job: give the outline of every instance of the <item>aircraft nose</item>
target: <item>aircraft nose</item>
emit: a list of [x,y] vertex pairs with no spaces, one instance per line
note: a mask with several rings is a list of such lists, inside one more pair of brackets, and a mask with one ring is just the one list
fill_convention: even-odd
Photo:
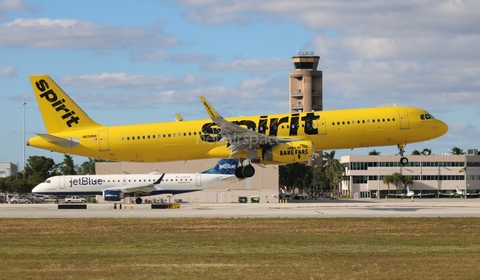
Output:
[[437,120],[436,124],[434,125],[433,130],[437,133],[438,137],[442,136],[448,132],[448,125],[442,121],[441,120]]

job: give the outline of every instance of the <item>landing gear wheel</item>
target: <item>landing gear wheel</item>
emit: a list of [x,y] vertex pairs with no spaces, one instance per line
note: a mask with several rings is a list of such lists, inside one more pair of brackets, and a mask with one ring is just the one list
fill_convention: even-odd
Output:
[[255,174],[255,170],[253,166],[251,165],[247,165],[242,168],[242,174],[247,178],[251,177]]
[[243,168],[241,167],[237,167],[235,171],[235,175],[238,179],[242,179],[246,177],[243,174]]
[[142,202],[142,198],[141,197],[137,197],[135,200],[136,205],[137,204],[141,204]]
[[401,144],[397,145],[397,146],[399,150],[399,155],[401,156],[400,163],[403,167],[404,166],[408,164],[408,160],[404,155],[405,150],[404,149],[405,145],[404,144]]

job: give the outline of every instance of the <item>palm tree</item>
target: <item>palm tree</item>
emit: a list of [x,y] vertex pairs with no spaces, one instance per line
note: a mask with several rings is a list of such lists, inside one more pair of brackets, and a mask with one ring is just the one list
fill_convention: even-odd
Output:
[[413,150],[412,153],[412,155],[420,155],[420,152],[417,150]]
[[325,173],[327,177],[330,181],[335,190],[335,186],[339,186],[339,185],[343,179],[344,169],[339,160],[335,158],[335,151],[331,151],[330,153],[324,152],[323,157],[325,160],[325,162],[323,166],[325,169]]
[[382,152],[377,152],[375,149],[371,151],[370,150],[369,155],[380,155],[381,153]]
[[404,186],[404,190],[405,192],[406,186],[412,185],[413,183],[413,181],[412,176],[408,175],[403,175],[401,181]]
[[387,198],[390,192],[390,183],[391,183],[395,182],[393,181],[393,177],[390,175],[384,175],[382,179],[383,183],[386,184],[387,184],[388,189],[387,196]]
[[402,182],[402,177],[404,176],[400,173],[396,172],[391,175],[394,183],[396,187],[396,190],[398,190],[398,182]]
[[452,154],[455,155],[461,155],[465,154],[463,151],[463,149],[461,149],[455,146],[455,147],[452,148]]

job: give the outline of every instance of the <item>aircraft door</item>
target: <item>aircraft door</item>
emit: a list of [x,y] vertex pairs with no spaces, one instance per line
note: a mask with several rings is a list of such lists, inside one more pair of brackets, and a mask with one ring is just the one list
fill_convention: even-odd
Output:
[[410,127],[409,121],[408,114],[407,110],[398,110],[399,117],[400,121],[400,129],[404,130],[405,129],[409,129]]
[[199,187],[201,186],[201,174],[196,174],[196,186]]
[[109,151],[109,143],[108,130],[98,131],[99,149],[99,151]]
[[[64,189],[66,184],[68,183],[68,180],[66,176],[62,176],[61,178],[60,176],[59,183],[59,189]],[[71,182],[71,179],[70,180]]]
[[[314,121],[314,125],[316,125],[318,128],[318,135],[325,135],[327,134],[326,127],[326,120],[323,118],[322,118],[317,122],[317,120]],[[316,121],[317,123],[315,124]]]

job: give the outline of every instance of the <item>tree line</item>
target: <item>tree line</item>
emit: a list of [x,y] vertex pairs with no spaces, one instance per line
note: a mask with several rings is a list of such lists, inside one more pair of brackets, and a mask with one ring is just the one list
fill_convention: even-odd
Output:
[[24,170],[13,175],[4,178],[0,178],[0,192],[19,193],[29,193],[34,187],[48,178],[53,176],[66,175],[78,175],[95,174],[95,162],[106,161],[104,160],[88,158],[88,161],[83,162],[81,165],[75,165],[73,159],[70,155],[64,155],[64,160],[60,163],[55,163],[53,159],[42,156],[30,156],[27,160],[26,165]]

